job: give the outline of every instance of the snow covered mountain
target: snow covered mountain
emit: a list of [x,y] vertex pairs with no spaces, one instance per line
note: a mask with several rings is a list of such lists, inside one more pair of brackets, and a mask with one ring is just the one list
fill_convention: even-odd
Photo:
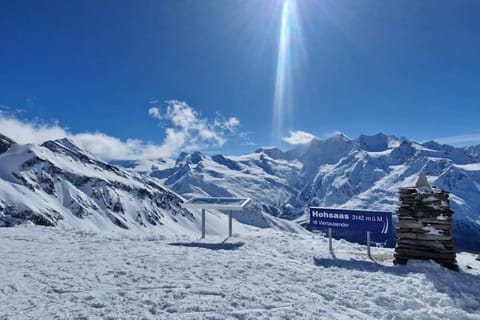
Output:
[[[398,203],[398,191],[400,187],[413,186],[421,172],[425,172],[430,182],[451,193],[451,203],[455,213],[455,241],[460,248],[480,249],[480,147],[457,148],[432,142],[422,144],[403,138],[381,134],[370,136],[362,135],[355,140],[340,134],[324,140],[314,139],[309,143],[285,152],[277,148],[261,148],[252,153],[238,156],[208,155],[197,152],[191,154],[181,153],[175,163],[164,162],[164,166],[150,167],[143,165],[141,171],[159,179],[169,188],[187,197],[200,194],[214,196],[235,196],[252,197],[256,202],[246,214],[236,218],[247,220],[250,214],[261,212],[280,217],[300,221],[306,218],[304,210],[309,206],[338,207],[356,209],[374,209],[395,211]],[[130,166],[137,169],[138,164]]]
[[20,145],[5,137],[0,136],[0,226],[9,226],[18,224],[27,220],[37,224],[52,226],[60,224],[71,226],[82,225],[100,229],[111,229],[114,225],[123,229],[140,228],[150,229],[161,225],[164,229],[188,228],[196,224],[196,218],[188,211],[180,208],[183,199],[153,180],[115,167],[97,160],[66,139],[49,141],[41,145]]
[[[421,172],[426,172],[430,182],[451,193],[451,201],[455,214],[455,241],[459,247],[480,250],[480,147],[457,148],[432,142],[420,144],[410,140],[381,134],[353,139],[340,134],[324,140],[313,139],[311,143],[286,151],[275,148],[261,148],[252,153],[238,156],[208,155],[197,152],[190,154],[182,153],[176,160],[158,159],[143,161],[118,161],[113,165],[98,160],[66,139],[49,141],[41,145],[21,145],[0,134],[0,226],[11,226],[27,221],[50,226],[61,225],[99,229],[119,229],[160,230],[164,233],[199,232],[200,222],[196,212],[190,212],[181,208],[183,197],[198,195],[250,197],[254,199],[253,205],[244,212],[233,214],[236,220],[253,226],[297,230],[295,224],[276,217],[299,221],[306,220],[305,209],[309,206],[320,206],[362,209],[396,210],[399,188],[413,185]],[[218,233],[226,227],[225,215],[214,213],[215,218],[207,224],[207,233]]]
[[[21,145],[0,134],[0,226],[13,226],[27,221],[46,226],[62,226],[92,230],[107,231],[130,230],[159,232],[163,234],[198,234],[202,223],[197,212],[184,209],[180,205],[185,201],[182,197],[166,188],[156,179],[100,161],[81,149],[68,139],[48,141],[40,145]],[[294,223],[279,219],[263,213],[259,213],[249,219],[251,225],[265,227],[275,226],[281,229],[302,230]],[[207,234],[226,234],[227,216],[218,212],[209,212],[207,227]],[[237,224],[234,232],[240,232],[248,227]]]

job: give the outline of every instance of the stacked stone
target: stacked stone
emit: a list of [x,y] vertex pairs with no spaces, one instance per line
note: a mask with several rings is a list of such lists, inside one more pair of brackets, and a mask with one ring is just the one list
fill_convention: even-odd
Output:
[[457,270],[456,253],[452,235],[453,229],[452,217],[453,213],[450,207],[449,200],[449,193],[438,188],[429,186],[426,177],[422,176],[417,183],[417,187],[405,188],[400,189],[400,205],[398,209],[397,240],[395,251],[395,263],[400,264],[406,264],[408,260],[414,259],[429,260],[433,260],[446,267]]

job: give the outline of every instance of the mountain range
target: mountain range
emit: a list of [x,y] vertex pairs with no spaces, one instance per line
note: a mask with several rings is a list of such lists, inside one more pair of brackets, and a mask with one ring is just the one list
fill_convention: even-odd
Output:
[[[450,202],[454,211],[455,241],[459,248],[480,250],[480,150],[480,146],[458,148],[433,142],[419,143],[408,139],[382,134],[370,136],[362,135],[355,140],[339,134],[326,139],[316,139],[287,151],[276,148],[261,148],[251,153],[233,156],[219,155],[206,155],[199,152],[182,153],[175,159],[162,159],[104,162],[97,159],[67,139],[48,141],[41,145],[19,144],[0,134],[0,226],[12,226],[29,221],[40,225],[91,228],[101,230],[124,230],[157,231],[163,233],[185,233],[198,232],[200,228],[199,213],[181,208],[184,199],[195,195],[251,197],[254,201],[252,205],[242,212],[234,212],[234,218],[244,226],[268,227],[299,232],[299,225],[308,221],[308,206],[315,206],[396,211],[399,188],[413,186],[422,172],[426,174],[430,183],[450,192]],[[221,234],[227,225],[225,215],[212,211],[213,218],[207,222],[207,233]],[[396,235],[391,234],[388,239],[375,239],[391,247]],[[361,241],[365,235],[354,235],[349,240]]]
[[[372,136],[365,135],[352,139],[340,133],[326,139],[314,139],[310,142],[286,151],[275,148],[261,148],[251,153],[236,156],[206,155],[199,152],[180,154],[176,160],[116,162],[133,170],[158,179],[168,188],[186,197],[197,195],[250,197],[255,200],[253,206],[245,214],[236,216],[240,221],[248,223],[251,212],[262,212],[270,215],[300,222],[308,220],[306,208],[313,206],[379,210],[395,212],[398,204],[398,192],[401,187],[413,186],[421,173],[425,173],[430,183],[450,193],[450,202],[454,211],[455,239],[457,247],[480,250],[480,146],[457,148],[432,141],[421,143],[380,133]],[[393,233],[387,241],[389,246],[393,245],[396,237]],[[356,235],[354,240],[364,239],[364,235]]]
[[[80,148],[68,139],[48,141],[40,145],[26,144],[18,144],[8,137],[0,135],[0,226],[8,227],[29,222],[42,225],[101,231],[109,231],[128,230],[138,232],[155,232],[163,234],[199,234],[201,223],[198,212],[186,210],[181,206],[185,199],[180,195],[163,186],[159,180],[99,160]],[[256,224],[265,227],[275,225],[280,229],[301,230],[296,224],[270,216],[264,213],[258,213],[255,217]],[[220,212],[209,212],[207,234],[226,234],[227,217]],[[236,225],[235,230],[241,229],[243,225]]]

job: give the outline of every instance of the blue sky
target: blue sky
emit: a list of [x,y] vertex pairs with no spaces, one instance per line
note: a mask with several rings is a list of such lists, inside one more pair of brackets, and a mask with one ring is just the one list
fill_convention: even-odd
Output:
[[[322,138],[338,130],[352,137],[380,132],[408,137],[420,141],[435,139],[458,145],[480,143],[480,18],[480,0],[372,1],[290,0],[287,14],[282,0],[207,0],[121,1],[117,0],[55,1],[0,1],[0,115],[3,125],[0,131],[24,140],[67,134],[88,137],[91,145],[99,135],[133,150],[150,148],[150,153],[200,149],[211,152],[239,153],[253,150],[259,146],[277,144],[283,148],[289,147],[281,138],[299,130]],[[283,85],[280,108],[274,104],[280,73]],[[282,16],[288,15],[283,37],[286,55],[279,55],[282,30]],[[17,132],[16,124],[31,129]],[[277,111],[277,129],[274,122],[275,107]]]

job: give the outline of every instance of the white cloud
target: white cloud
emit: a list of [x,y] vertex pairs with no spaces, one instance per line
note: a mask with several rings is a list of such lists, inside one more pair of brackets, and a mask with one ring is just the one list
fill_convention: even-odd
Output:
[[148,113],[151,117],[160,121],[165,129],[165,137],[161,144],[155,144],[136,139],[129,139],[125,141],[101,132],[72,133],[67,129],[55,122],[49,123],[20,119],[14,115],[0,109],[0,132],[21,144],[29,143],[40,144],[46,141],[68,137],[83,149],[104,160],[123,159],[144,159],[175,156],[181,151],[189,152],[214,147],[220,147],[225,144],[232,133],[236,130],[240,123],[238,119],[234,117],[224,120],[219,115],[212,121],[202,117],[197,111],[184,102],[173,100],[166,102],[166,108],[163,115],[160,108],[156,107],[149,108]]
[[231,132],[236,132],[238,127],[240,124],[240,122],[238,118],[234,117],[231,117],[227,119],[227,120],[223,122],[222,127],[223,128]]
[[143,157],[145,156],[144,151],[145,144],[141,140],[131,139],[124,141],[97,131],[96,133],[83,133],[71,135],[71,134],[67,136],[83,149],[100,158],[108,160],[115,159],[128,159],[134,157],[135,154],[139,154]]
[[227,119],[222,118],[217,112],[217,117],[214,122],[214,123],[216,127],[224,129],[230,132],[235,132],[240,124],[240,121],[235,117],[231,117]]
[[62,138],[68,136],[68,132],[56,123],[47,124],[36,121],[28,122],[18,119],[13,116],[10,116],[5,113],[0,111],[0,132],[19,143],[33,143],[38,144],[50,140]]
[[149,115],[156,119],[158,119],[170,126],[166,130],[166,136],[162,145],[167,149],[174,153],[180,150],[189,150],[202,149],[212,147],[222,147],[228,140],[228,136],[236,131],[240,123],[237,118],[231,117],[225,120],[218,114],[213,121],[203,117],[193,108],[185,102],[174,100],[165,101],[166,105],[165,113],[161,113],[158,107],[154,107],[150,108]]
[[13,116],[0,111],[0,132],[17,142],[23,144],[29,143],[40,144],[46,141],[51,140],[59,139],[67,137],[73,141],[83,149],[100,158],[105,160],[120,159],[135,159],[152,157],[164,155],[164,148],[143,142],[141,140],[131,139],[124,141],[114,137],[98,132],[73,134],[66,129],[62,127],[57,123],[42,123],[38,121],[30,121],[19,119]]
[[283,137],[282,140],[288,143],[293,145],[302,144],[306,144],[310,142],[311,140],[315,138],[315,136],[314,135],[307,132],[302,131],[298,130],[299,131],[289,131],[290,135],[291,136]]
[[473,134],[458,135],[447,137],[443,137],[435,139],[434,140],[442,144],[448,144],[456,146],[462,146],[467,145],[480,144],[480,133],[475,133]]
[[160,109],[157,107],[153,107],[149,108],[148,114],[153,117],[159,119],[160,119]]

